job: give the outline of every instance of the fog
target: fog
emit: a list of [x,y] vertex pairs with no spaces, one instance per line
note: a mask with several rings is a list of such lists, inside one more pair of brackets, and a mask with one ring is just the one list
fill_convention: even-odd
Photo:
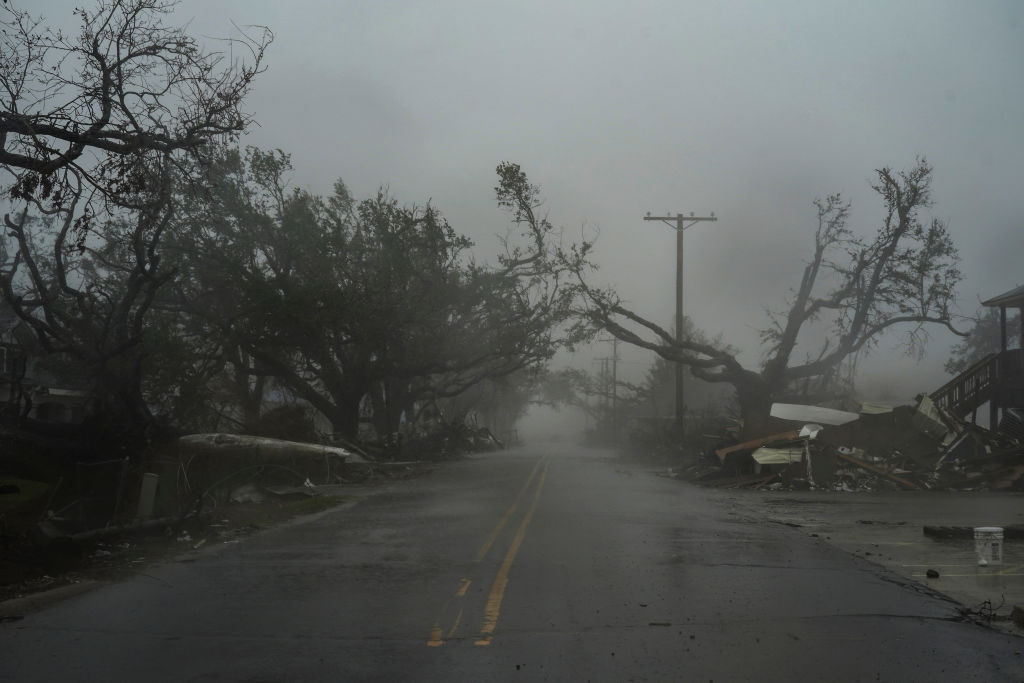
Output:
[[[544,189],[550,219],[571,237],[599,234],[596,255],[601,281],[613,285],[645,317],[669,323],[673,309],[673,237],[668,227],[641,221],[645,212],[716,212],[720,221],[695,226],[686,234],[685,309],[699,327],[743,349],[746,364],[757,362],[756,330],[765,325],[765,308],[779,308],[798,281],[814,221],[813,198],[839,191],[853,200],[851,226],[861,234],[870,233],[881,219],[881,204],[869,188],[874,168],[908,168],[922,154],[934,165],[933,215],[949,222],[963,259],[960,312],[972,315],[981,301],[1022,283],[1019,262],[1024,243],[1018,196],[1024,163],[1024,6],[1017,2],[636,2],[394,3],[233,1],[213,3],[185,0],[177,12],[200,36],[224,36],[235,25],[266,24],[277,36],[247,106],[258,123],[243,142],[292,153],[297,184],[325,193],[339,176],[359,198],[384,185],[403,203],[435,203],[456,229],[474,238],[479,260],[491,259],[508,221],[494,204],[495,164],[514,160]],[[941,366],[953,337],[937,328],[924,362],[909,362],[888,339],[863,364],[865,385],[902,396],[942,384]],[[638,380],[650,355],[622,348],[626,380]],[[44,10],[49,18],[69,17],[73,2],[59,1]],[[587,367],[590,356],[563,361]]]
[[563,441],[567,443],[577,443],[583,436],[586,430],[593,427],[593,421],[588,419],[582,411],[572,407],[564,407],[557,409],[536,405],[531,407],[527,413],[517,424],[517,430],[521,439],[525,442],[533,444],[544,441]]

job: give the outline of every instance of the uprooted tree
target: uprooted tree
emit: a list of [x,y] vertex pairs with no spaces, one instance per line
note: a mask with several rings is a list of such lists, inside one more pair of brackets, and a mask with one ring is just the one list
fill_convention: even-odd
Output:
[[[588,285],[588,265],[578,252],[568,255],[580,279],[585,303],[583,317],[623,341],[654,351],[665,359],[689,366],[693,375],[708,382],[724,382],[734,386],[746,432],[756,434],[765,426],[773,402],[807,386],[825,387],[834,381],[843,363],[872,348],[886,331],[900,330],[906,351],[920,353],[928,338],[928,325],[942,325],[954,331],[951,308],[960,277],[959,257],[946,224],[937,219],[924,220],[920,213],[931,204],[932,167],[921,157],[910,170],[878,169],[873,187],[885,207],[881,224],[871,240],[857,235],[846,225],[851,205],[838,194],[815,201],[817,223],[814,233],[814,249],[784,312],[771,314],[770,326],[760,332],[764,358],[759,369],[743,367],[734,348],[696,333],[679,340],[668,330],[624,305],[613,290]],[[807,339],[827,328],[823,342],[815,349]]]

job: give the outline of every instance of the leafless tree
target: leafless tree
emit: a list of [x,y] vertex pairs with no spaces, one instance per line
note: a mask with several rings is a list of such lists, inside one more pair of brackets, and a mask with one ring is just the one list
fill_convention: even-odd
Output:
[[139,182],[145,173],[135,172],[146,153],[197,153],[211,140],[240,133],[252,120],[240,107],[255,78],[263,69],[263,55],[273,36],[264,28],[226,41],[224,51],[208,51],[182,28],[166,24],[177,3],[172,0],[100,0],[92,9],[75,9],[81,27],[76,35],[68,35],[7,2],[0,9],[0,163],[13,177],[13,198],[47,200],[58,206],[71,201],[70,190],[80,179],[106,196],[122,189],[126,183]]

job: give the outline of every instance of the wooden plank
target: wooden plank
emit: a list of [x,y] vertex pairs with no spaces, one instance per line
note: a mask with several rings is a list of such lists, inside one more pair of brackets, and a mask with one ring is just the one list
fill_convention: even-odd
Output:
[[914,483],[890,473],[881,468],[848,455],[837,452],[838,458],[842,459],[865,469],[878,473],[899,484],[913,490],[918,490],[922,487]]
[[793,440],[800,438],[799,431],[796,430],[763,437],[716,450],[716,454],[720,460],[724,462],[725,456],[731,453],[740,451],[753,450],[757,448],[776,441]]

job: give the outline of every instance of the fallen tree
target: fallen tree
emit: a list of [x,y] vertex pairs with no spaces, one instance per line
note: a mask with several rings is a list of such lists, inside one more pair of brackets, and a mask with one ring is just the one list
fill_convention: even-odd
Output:
[[[735,349],[721,340],[711,340],[696,330],[678,340],[674,334],[623,303],[614,290],[593,286],[586,250],[563,254],[566,263],[578,276],[583,296],[582,318],[619,339],[690,367],[693,375],[705,381],[730,383],[735,389],[746,432],[754,437],[766,429],[771,403],[798,391],[805,396],[834,386],[843,363],[872,348],[890,330],[899,330],[907,353],[920,353],[928,339],[928,325],[944,326],[959,334],[951,322],[956,285],[960,281],[959,256],[947,226],[938,219],[923,220],[920,213],[931,204],[932,167],[922,157],[908,170],[877,169],[873,188],[883,203],[883,216],[875,235],[869,239],[854,234],[847,224],[851,205],[838,194],[814,201],[817,216],[813,251],[785,311],[771,314],[770,325],[759,333],[764,355],[760,368],[744,367]],[[829,328],[816,350],[806,338],[813,325]],[[806,353],[805,360],[797,360],[798,353]]]

